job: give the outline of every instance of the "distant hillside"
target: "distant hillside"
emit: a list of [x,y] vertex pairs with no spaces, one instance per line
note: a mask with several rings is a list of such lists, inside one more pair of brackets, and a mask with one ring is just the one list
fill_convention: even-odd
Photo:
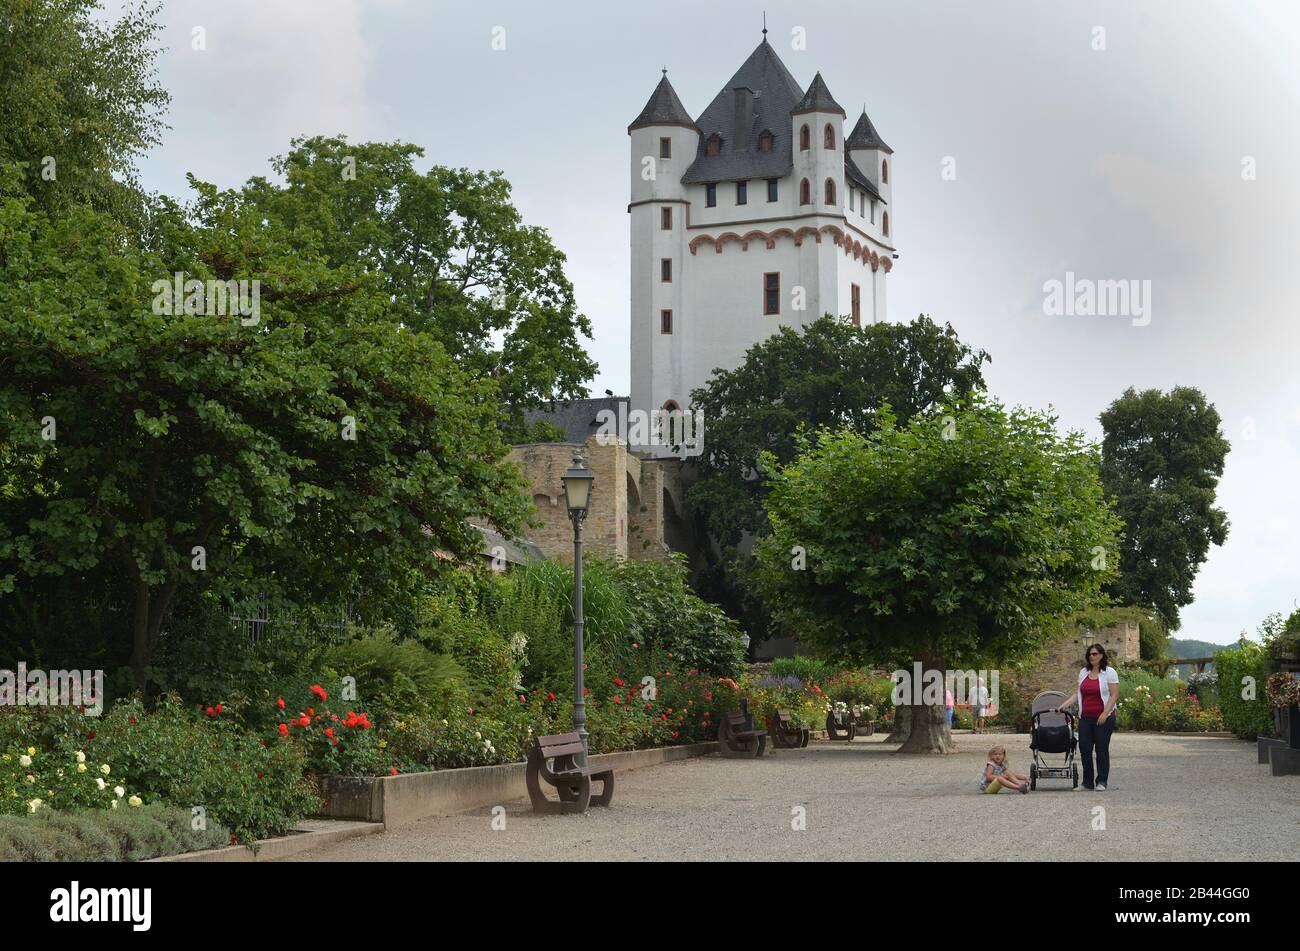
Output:
[[1225,645],[1218,644],[1192,639],[1185,639],[1171,638],[1168,643],[1168,655],[1175,659],[1208,657],[1212,656],[1218,651],[1223,649]]

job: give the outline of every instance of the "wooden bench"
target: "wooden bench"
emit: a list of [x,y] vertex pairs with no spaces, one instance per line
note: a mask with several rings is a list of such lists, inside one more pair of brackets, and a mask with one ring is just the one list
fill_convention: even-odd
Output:
[[[613,769],[578,765],[573,758],[584,750],[581,740],[577,732],[537,737],[535,744],[529,751],[526,774],[526,784],[534,811],[541,813],[585,813],[591,803],[607,807],[612,799],[614,784]],[[560,801],[548,800],[538,780],[543,780],[556,789]],[[591,783],[594,778],[603,782],[600,795],[593,799]]]
[[734,757],[751,757],[756,758],[762,756],[766,748],[767,732],[753,728],[752,718],[742,701],[741,711],[726,715],[719,720],[719,751],[723,756]]
[[851,741],[857,736],[866,736],[874,734],[874,722],[869,720],[860,720],[857,714],[851,711],[847,715],[845,722],[841,724],[835,713],[830,711],[827,715],[826,726],[827,735],[830,740],[844,740]]
[[810,738],[810,731],[806,728],[795,725],[788,710],[778,709],[773,717],[768,719],[768,731],[772,738],[774,748],[799,748],[807,746]]

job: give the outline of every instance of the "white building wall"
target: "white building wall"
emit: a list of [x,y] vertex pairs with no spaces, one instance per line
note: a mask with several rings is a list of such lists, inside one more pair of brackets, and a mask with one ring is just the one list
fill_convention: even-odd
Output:
[[[791,117],[795,147],[792,174],[779,180],[779,201],[767,202],[767,179],[750,179],[746,205],[737,205],[735,182],[717,182],[717,205],[707,208],[705,185],[681,185],[680,177],[695,158],[699,133],[679,126],[638,128],[631,134],[631,407],[651,411],[670,401],[689,409],[691,391],[703,385],[717,368],[733,369],[742,363],[747,350],[784,326],[801,327],[825,314],[850,315],[852,283],[860,285],[862,325],[885,320],[885,262],[892,254],[892,241],[881,232],[881,204],[876,204],[874,224],[870,210],[857,201],[850,211],[844,172],[843,125],[838,115],[811,113]],[[893,157],[873,150],[854,150],[854,158],[888,201],[891,184],[880,183],[880,162]],[[781,274],[781,311],[777,317],[763,314],[763,275],[769,271]],[[846,254],[826,226],[833,226],[862,247],[864,255]],[[766,236],[783,228],[795,232],[802,228],[819,228],[820,242],[806,232],[798,240],[781,233],[769,249]],[[666,203],[673,206],[673,230],[665,233],[660,227],[660,210]],[[657,160],[660,136],[673,138],[673,159]],[[834,122],[837,148],[825,150],[822,136],[826,121]],[[798,130],[805,120],[810,125],[811,149],[798,150]],[[673,334],[660,333],[660,310],[673,309]],[[806,177],[810,180],[812,205],[799,204],[799,182]],[[836,184],[835,207],[824,204],[824,183],[829,176]],[[673,282],[660,281],[660,259],[673,259]],[[653,182],[641,174],[645,155],[657,157]],[[713,240],[699,241],[693,254],[689,244],[703,235],[712,240],[727,236],[719,251]],[[796,310],[796,288],[804,289],[804,308]],[[871,268],[870,253],[877,254],[878,269]]]

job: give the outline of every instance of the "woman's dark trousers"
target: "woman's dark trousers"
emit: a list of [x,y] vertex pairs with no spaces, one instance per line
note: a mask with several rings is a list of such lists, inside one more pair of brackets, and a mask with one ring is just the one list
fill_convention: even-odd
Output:
[[[1113,712],[1103,724],[1098,724],[1095,717],[1081,717],[1079,725],[1079,745],[1083,766],[1082,784],[1091,789],[1097,783],[1108,785],[1109,771],[1109,744],[1117,721]],[[1093,757],[1094,747],[1096,754],[1095,783]]]

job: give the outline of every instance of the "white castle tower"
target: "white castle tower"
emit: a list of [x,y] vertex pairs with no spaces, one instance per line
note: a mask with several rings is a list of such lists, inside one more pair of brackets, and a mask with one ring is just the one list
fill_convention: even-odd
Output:
[[818,72],[805,92],[764,39],[698,118],[690,118],[665,73],[645,107],[629,127],[631,199],[631,410],[689,409],[691,390],[704,384],[715,368],[739,367],[748,348],[785,326],[802,327],[827,313],[846,316],[858,324],[883,321],[886,314],[885,280],[897,255],[892,239],[891,191],[892,155],[864,111],[846,138],[844,113]]

